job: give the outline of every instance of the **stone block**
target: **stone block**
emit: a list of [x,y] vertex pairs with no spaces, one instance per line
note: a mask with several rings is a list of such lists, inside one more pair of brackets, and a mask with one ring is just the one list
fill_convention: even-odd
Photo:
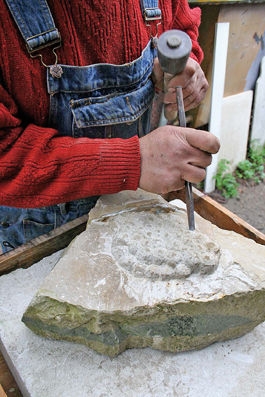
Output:
[[235,170],[239,162],[246,160],[248,138],[249,134],[250,120],[253,95],[253,91],[250,90],[242,93],[227,97],[223,99],[221,128],[220,137],[221,147],[218,156],[218,163],[222,158],[230,161],[231,172]]
[[196,215],[196,232],[188,231],[186,212],[169,204],[158,196],[139,191],[120,193],[116,195],[102,196],[97,205],[91,212],[87,229],[72,242],[56,266],[44,281],[23,315],[23,322],[37,334],[45,337],[81,343],[101,353],[112,356],[120,353],[128,348],[149,346],[156,349],[174,352],[203,348],[216,341],[230,339],[243,335],[265,320],[264,300],[265,296],[265,248],[231,232],[223,231]]

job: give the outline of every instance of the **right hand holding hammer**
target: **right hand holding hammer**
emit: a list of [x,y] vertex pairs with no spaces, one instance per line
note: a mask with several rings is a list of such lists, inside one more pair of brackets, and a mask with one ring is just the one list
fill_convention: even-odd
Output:
[[[185,111],[187,111],[199,105],[203,100],[206,94],[208,87],[208,83],[206,79],[203,71],[198,63],[193,59],[189,58],[187,62],[186,66],[182,73],[174,77],[170,80],[168,84],[167,91],[164,97],[164,102],[169,112],[173,111],[174,112],[178,111],[176,101],[176,95],[175,86],[181,86],[182,88]],[[152,78],[155,85],[160,91],[164,91],[164,73],[160,66],[158,58],[155,58],[154,63]]]
[[193,59],[189,58],[187,62],[186,66],[182,73],[174,77],[169,81],[168,86],[168,90],[164,97],[164,102],[166,106],[170,112],[178,110],[176,102],[176,94],[175,87],[180,86],[182,87],[183,100],[184,104],[185,111],[187,111],[198,106],[203,100],[206,94],[208,87],[208,83],[206,79],[203,71],[198,63]]
[[211,164],[212,158],[211,154],[215,154],[219,151],[220,145],[219,140],[212,134],[206,131],[191,129],[193,128],[184,128],[169,125],[158,128],[140,139],[141,172],[139,183],[139,187],[147,191],[159,194],[163,194],[180,189],[184,186],[185,180],[196,184],[205,178],[206,174],[205,168]]

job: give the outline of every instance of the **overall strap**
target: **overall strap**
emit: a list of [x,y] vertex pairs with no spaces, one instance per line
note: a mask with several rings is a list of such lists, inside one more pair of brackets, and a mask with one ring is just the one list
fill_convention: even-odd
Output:
[[60,42],[60,34],[56,27],[48,5],[46,0],[5,0],[25,41],[29,53],[39,50],[43,48]]
[[161,19],[161,11],[159,8],[158,4],[158,0],[140,0],[141,8],[144,20],[145,20],[145,22],[153,20],[157,20]]
[[[157,40],[158,32],[158,25],[160,25],[161,21],[161,11],[158,5],[158,0],[140,0],[141,8],[143,17],[145,21],[146,26],[148,26],[150,30],[150,35],[152,40],[152,44],[154,48],[157,47],[157,43],[158,39]],[[152,21],[157,21],[156,24],[156,32],[153,36],[152,30],[152,26],[149,22]]]

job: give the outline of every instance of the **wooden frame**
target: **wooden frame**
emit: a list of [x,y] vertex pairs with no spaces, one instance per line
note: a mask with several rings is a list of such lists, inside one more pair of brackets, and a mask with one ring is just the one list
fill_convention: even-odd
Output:
[[51,232],[42,236],[38,237],[23,245],[0,256],[0,275],[11,272],[13,270],[22,267],[26,268],[37,262],[47,256],[66,247],[76,236],[85,230],[88,218],[88,214],[83,216],[57,228]]
[[0,397],[7,397],[6,393],[5,393],[3,388],[2,387],[0,383]]

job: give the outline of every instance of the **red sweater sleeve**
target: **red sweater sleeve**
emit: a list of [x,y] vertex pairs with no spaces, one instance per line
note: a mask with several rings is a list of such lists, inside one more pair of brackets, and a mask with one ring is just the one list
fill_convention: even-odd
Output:
[[117,139],[102,140],[98,139],[61,137],[55,129],[45,128],[30,124],[25,129],[17,116],[17,106],[0,85],[0,204],[5,206],[26,207],[39,207],[68,201],[80,198],[108,193],[116,193],[122,190],[137,190],[140,173],[140,157],[138,136],[127,140]]
[[194,59],[200,64],[203,59],[203,52],[198,42],[199,31],[198,31],[201,20],[201,9],[198,7],[191,9],[188,4],[187,0],[180,0],[174,3],[173,4],[173,21],[171,29],[176,29],[181,30],[185,32],[190,36],[192,43],[192,51],[190,56]]

